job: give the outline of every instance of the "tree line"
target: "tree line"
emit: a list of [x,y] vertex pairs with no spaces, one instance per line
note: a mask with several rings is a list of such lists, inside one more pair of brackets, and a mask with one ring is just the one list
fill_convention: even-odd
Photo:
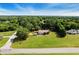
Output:
[[62,36],[61,37],[65,36],[66,35],[65,31],[66,33],[66,30],[75,29],[79,29],[79,17],[75,16],[0,16],[0,32],[11,31],[17,30],[19,28],[24,28],[28,30],[29,32],[32,31],[36,31],[42,29],[40,30],[44,29],[42,30],[49,29],[50,31],[54,31],[58,34]]

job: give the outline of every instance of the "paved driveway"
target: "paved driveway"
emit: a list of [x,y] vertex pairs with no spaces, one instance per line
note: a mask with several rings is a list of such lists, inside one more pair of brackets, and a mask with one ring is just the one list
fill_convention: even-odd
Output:
[[11,35],[9,39],[5,44],[5,45],[0,48],[3,49],[10,49],[11,47],[11,43],[12,45],[13,40],[16,36],[15,37],[16,31],[12,36]]

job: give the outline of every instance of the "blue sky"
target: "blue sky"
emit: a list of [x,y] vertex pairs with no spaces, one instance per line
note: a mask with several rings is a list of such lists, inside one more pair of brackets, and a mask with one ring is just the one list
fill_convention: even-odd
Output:
[[0,3],[0,15],[47,15],[60,16],[79,16],[79,4],[77,3]]

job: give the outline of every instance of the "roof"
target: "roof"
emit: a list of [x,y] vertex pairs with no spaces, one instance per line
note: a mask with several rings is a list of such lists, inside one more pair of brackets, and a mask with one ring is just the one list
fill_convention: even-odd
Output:
[[38,32],[49,32],[49,30],[38,30]]
[[66,33],[76,33],[74,34],[79,33],[79,30],[73,29],[66,31]]

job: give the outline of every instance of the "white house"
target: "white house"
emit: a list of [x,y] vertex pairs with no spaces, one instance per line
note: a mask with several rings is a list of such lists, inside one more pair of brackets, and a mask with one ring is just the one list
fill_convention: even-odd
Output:
[[79,30],[73,29],[66,31],[67,34],[79,34]]
[[37,33],[37,35],[42,35],[50,33],[49,32],[49,30],[39,30],[34,33]]

